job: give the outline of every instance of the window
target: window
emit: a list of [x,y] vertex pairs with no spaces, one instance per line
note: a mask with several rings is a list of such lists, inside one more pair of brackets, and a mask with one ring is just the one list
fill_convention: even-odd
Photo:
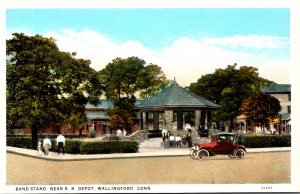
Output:
[[288,97],[289,103],[291,100],[291,92],[290,94],[289,92]]
[[290,105],[286,108],[288,108],[288,113],[291,113],[291,106]]

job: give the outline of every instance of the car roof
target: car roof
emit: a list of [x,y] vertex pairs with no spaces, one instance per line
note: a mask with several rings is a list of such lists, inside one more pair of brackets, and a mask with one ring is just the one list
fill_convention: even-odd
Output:
[[215,136],[216,135],[228,136],[232,136],[236,134],[235,133],[225,132],[216,132],[211,134]]

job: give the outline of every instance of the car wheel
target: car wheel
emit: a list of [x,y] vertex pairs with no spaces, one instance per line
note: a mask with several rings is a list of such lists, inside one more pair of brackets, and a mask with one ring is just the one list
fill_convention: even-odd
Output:
[[235,151],[235,155],[236,159],[242,159],[245,155],[245,151],[242,149],[238,149]]
[[237,157],[233,154],[227,156],[230,158],[235,158]]
[[209,152],[205,149],[200,149],[197,153],[197,154],[199,160],[204,160],[208,158],[209,156]]
[[197,151],[199,150],[191,150],[190,154],[192,159],[196,160],[197,158]]

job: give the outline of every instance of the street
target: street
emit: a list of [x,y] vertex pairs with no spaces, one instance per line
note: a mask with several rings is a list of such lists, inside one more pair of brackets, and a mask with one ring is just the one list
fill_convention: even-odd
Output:
[[250,153],[242,160],[231,159],[225,155],[221,155],[210,157],[205,161],[193,160],[188,156],[175,156],[153,157],[107,159],[87,160],[65,161],[58,161],[48,160],[25,156],[11,153],[7,153],[7,185],[14,185],[39,184],[139,184],[188,184],[237,183],[290,183],[291,172],[290,171],[291,165],[290,152],[270,152],[268,153]]

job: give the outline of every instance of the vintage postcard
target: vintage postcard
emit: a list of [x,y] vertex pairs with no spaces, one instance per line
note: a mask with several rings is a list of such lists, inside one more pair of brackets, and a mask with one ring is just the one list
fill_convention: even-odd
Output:
[[1,70],[2,136],[1,193],[173,193],[272,192],[299,192],[299,133],[298,127],[299,103],[299,41],[300,3],[296,1],[240,1],[236,0],[212,1],[115,1],[18,1],[3,1],[1,8]]

